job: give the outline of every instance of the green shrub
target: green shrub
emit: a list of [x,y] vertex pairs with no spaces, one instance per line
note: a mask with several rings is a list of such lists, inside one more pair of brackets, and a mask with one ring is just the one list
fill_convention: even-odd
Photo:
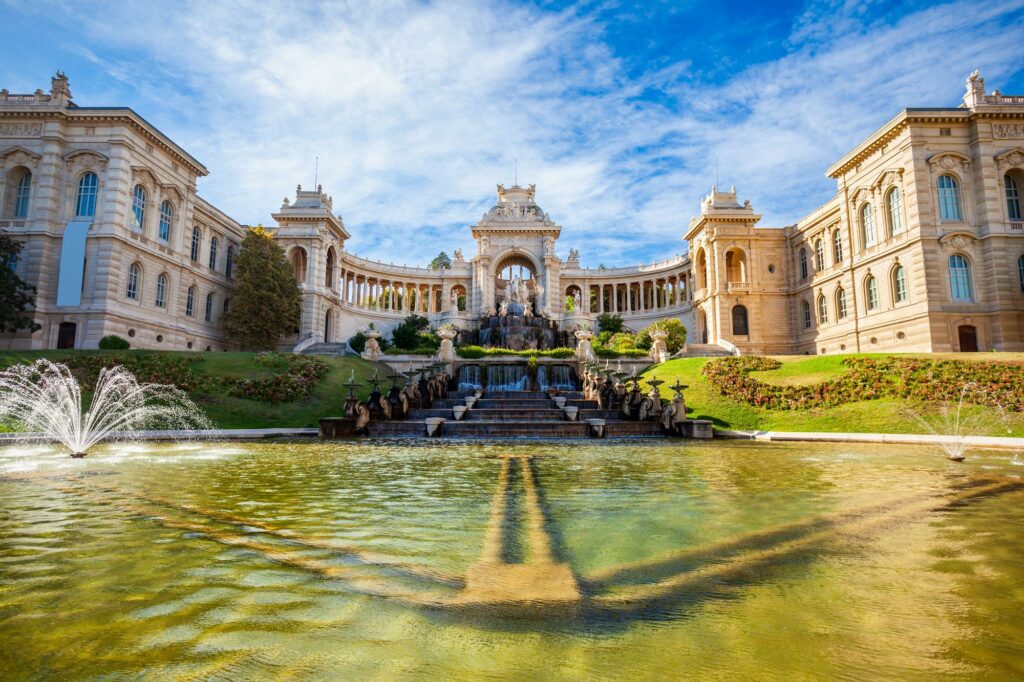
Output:
[[429,347],[420,347],[409,350],[393,347],[392,347],[383,352],[387,355],[425,355],[432,356],[437,353],[437,349]]
[[607,331],[613,334],[623,331],[624,325],[622,318],[618,314],[605,313],[597,316],[597,321],[598,327],[601,332]]
[[420,337],[429,327],[429,322],[425,317],[414,314],[405,318],[392,332],[392,339],[395,347],[410,350],[424,345]]
[[669,333],[665,341],[669,353],[674,353],[678,351],[685,345],[687,337],[687,330],[680,320],[674,318],[670,318],[653,324],[644,329],[636,335],[636,348],[650,349],[653,343],[649,333],[657,328]]
[[594,347],[594,351],[597,356],[603,358],[608,358],[612,359],[621,357],[640,358],[648,356],[648,351],[634,348],[630,349],[616,350],[612,348],[602,347]]
[[367,338],[365,334],[360,331],[348,339],[348,343],[354,352],[362,353],[365,349]]
[[125,350],[130,349],[131,346],[128,340],[116,334],[111,334],[103,337],[99,342],[99,350]]
[[526,350],[518,351],[500,348],[485,348],[475,345],[456,346],[456,354],[462,359],[477,359],[487,356],[514,356],[531,358],[535,357],[570,358],[575,357],[575,349],[562,347],[544,350]]

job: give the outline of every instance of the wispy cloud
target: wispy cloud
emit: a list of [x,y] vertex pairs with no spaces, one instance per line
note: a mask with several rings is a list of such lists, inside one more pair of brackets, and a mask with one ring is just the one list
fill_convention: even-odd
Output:
[[[425,264],[440,248],[472,250],[468,227],[492,204],[494,183],[511,181],[513,158],[519,161],[520,181],[538,183],[538,201],[564,227],[560,251],[579,246],[586,264],[623,264],[682,252],[681,233],[713,179],[716,158],[723,184],[736,183],[771,225],[790,224],[828,198],[834,189],[822,174],[830,163],[904,106],[954,105],[966,74],[979,66],[994,85],[1021,76],[1023,2],[943,4],[896,16],[883,5],[841,4],[811,5],[793,18],[784,54],[771,60],[741,65],[725,77],[715,69],[696,69],[687,57],[643,63],[643,55],[624,53],[608,14],[574,6],[561,10],[499,2],[393,3],[190,2],[172,9],[161,3],[107,6],[100,12],[73,2],[65,6],[15,5],[44,22],[57,15],[82,56],[118,85],[71,80],[78,100],[91,105],[130,104],[207,164],[212,175],[201,183],[202,194],[242,222],[265,222],[296,183],[313,184],[313,157],[320,158],[319,180],[333,196],[353,235],[350,250],[387,261]],[[130,101],[103,101],[119,89]]]

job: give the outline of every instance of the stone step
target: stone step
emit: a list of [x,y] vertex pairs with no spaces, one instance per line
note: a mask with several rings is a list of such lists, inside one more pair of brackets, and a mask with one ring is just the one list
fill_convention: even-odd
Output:
[[663,437],[666,435],[659,421],[606,421],[605,430],[605,438],[626,437]]
[[589,425],[581,422],[553,421],[541,421],[528,423],[501,421],[463,421],[461,422],[444,422],[440,435],[450,437],[528,437],[565,438],[590,438]]
[[[484,399],[521,400],[529,400],[550,399],[549,394],[545,391],[485,391],[483,395]],[[582,392],[578,391],[560,391],[556,394],[561,397],[572,398],[582,398]]]
[[728,357],[733,355],[731,352],[715,344],[688,344],[684,352],[679,353],[672,357]]
[[345,343],[325,343],[321,342],[312,345],[303,350],[303,354],[320,355],[344,355],[347,347]]
[[[475,409],[549,409],[553,407],[554,403],[551,399],[523,400],[508,400],[483,398],[475,403]],[[568,406],[575,406],[582,409],[597,408],[597,401],[578,399],[568,399],[565,404]]]
[[565,421],[564,411],[558,409],[503,409],[499,410],[489,409],[473,409],[466,412],[465,419],[471,421],[521,421],[525,422],[542,421]]
[[426,431],[425,423],[422,420],[418,421],[381,421],[371,420],[367,426],[368,433],[372,436],[426,436]]

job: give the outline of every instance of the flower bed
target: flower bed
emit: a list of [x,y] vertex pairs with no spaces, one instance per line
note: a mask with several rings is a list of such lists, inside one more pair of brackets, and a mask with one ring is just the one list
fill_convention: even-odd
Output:
[[757,407],[780,410],[832,407],[852,402],[886,397],[925,401],[959,400],[962,394],[966,402],[1000,408],[1016,412],[1024,410],[1024,367],[1017,364],[891,357],[883,358],[847,358],[843,362],[849,369],[842,375],[817,384],[805,386],[777,386],[760,381],[748,374],[753,371],[770,371],[782,366],[778,360],[761,356],[744,356],[715,360],[707,363],[702,370],[706,378],[722,395]]
[[63,361],[72,372],[85,391],[93,391],[100,370],[105,367],[122,366],[131,372],[140,383],[156,383],[172,385],[182,390],[188,391],[197,389],[205,383],[205,379],[192,371],[190,367],[192,360],[181,356],[173,356],[158,354],[145,354],[127,353],[119,354],[75,354]]
[[294,354],[287,356],[287,371],[270,377],[257,379],[237,379],[229,381],[229,395],[266,402],[289,402],[308,395],[317,384],[326,374],[328,370],[327,364],[321,359],[314,356]]

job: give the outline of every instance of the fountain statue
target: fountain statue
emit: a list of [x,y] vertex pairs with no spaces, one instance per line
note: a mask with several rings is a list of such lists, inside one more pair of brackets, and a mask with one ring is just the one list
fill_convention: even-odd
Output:
[[89,408],[83,412],[81,387],[67,366],[41,359],[30,365],[18,364],[0,372],[0,420],[18,422],[26,431],[39,432],[56,441],[70,451],[72,457],[84,457],[93,446],[106,439],[136,437],[141,429],[181,429],[192,430],[210,428],[210,423],[200,409],[180,390],[173,386],[150,383],[139,383],[131,372],[120,366],[100,369]]

